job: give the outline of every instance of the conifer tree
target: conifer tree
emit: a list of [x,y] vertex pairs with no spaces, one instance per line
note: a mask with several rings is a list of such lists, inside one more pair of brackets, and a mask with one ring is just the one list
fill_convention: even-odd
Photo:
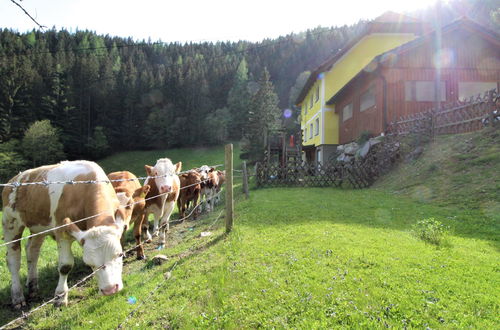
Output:
[[243,58],[240,63],[235,74],[233,85],[228,94],[227,106],[231,117],[230,120],[231,124],[229,134],[232,139],[240,139],[242,136],[242,129],[248,117],[250,102],[250,94],[248,90],[248,69],[246,60]]
[[262,159],[264,155],[265,146],[268,137],[271,131],[279,127],[279,123],[280,111],[278,107],[279,100],[274,90],[274,87],[270,79],[269,73],[265,67],[258,82],[259,90],[251,97],[250,109],[247,123],[244,131],[246,145],[243,150],[248,154],[248,158],[252,161],[258,161]]

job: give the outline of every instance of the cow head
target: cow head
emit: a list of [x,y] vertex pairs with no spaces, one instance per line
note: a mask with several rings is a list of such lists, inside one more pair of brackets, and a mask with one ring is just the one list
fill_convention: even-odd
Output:
[[200,174],[201,178],[203,181],[208,179],[209,175],[209,173],[213,172],[216,169],[207,165],[204,165],[199,168],[196,169],[196,171]]
[[104,295],[111,295],[119,291],[123,288],[122,275],[122,268],[123,264],[122,257],[122,247],[120,241],[124,224],[120,223],[107,226],[96,226],[84,231],[80,230],[69,218],[65,218],[64,222],[69,225],[66,231],[79,242],[83,248],[83,261],[94,270],[104,265],[104,268],[98,270],[95,275],[98,283],[100,293]]
[[119,201],[120,205],[123,210],[123,214],[125,226],[124,227],[124,232],[127,231],[133,214],[134,210],[139,210],[144,208],[145,204],[145,197],[150,189],[150,185],[144,185],[133,192],[131,197],[130,192],[125,189],[115,188],[116,194]]
[[154,167],[145,164],[145,168],[148,176],[155,177],[155,182],[157,186],[159,192],[162,194],[171,192],[173,188],[174,177],[181,171],[182,164],[183,163],[179,162],[173,165],[170,159],[166,158],[161,158],[163,159],[159,159]]

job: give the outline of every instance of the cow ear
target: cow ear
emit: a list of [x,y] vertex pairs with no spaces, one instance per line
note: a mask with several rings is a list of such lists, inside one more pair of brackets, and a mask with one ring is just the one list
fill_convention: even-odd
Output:
[[117,196],[121,206],[125,206],[129,204],[130,199],[125,192],[119,192],[116,194]]
[[63,221],[63,224],[66,225],[66,232],[69,234],[82,245],[84,244],[84,237],[86,232],[85,231],[81,231],[79,227],[75,224],[72,222],[70,218],[66,217]]
[[214,171],[216,169],[212,167],[211,169],[210,167],[209,173]]
[[[114,216],[115,220],[115,224],[120,228],[118,229],[123,229],[125,226],[125,213],[123,209],[123,207],[120,207],[116,209]],[[120,232],[121,234],[121,231]]]
[[182,162],[179,162],[175,164],[176,172],[177,174],[181,171],[182,167]]
[[148,165],[145,165],[145,169],[148,176],[154,176],[153,173],[153,167]]
[[137,197],[141,198],[145,198],[147,194],[150,190],[150,186],[148,185],[144,185],[144,186],[139,188],[135,190],[133,195],[132,198],[137,198]]

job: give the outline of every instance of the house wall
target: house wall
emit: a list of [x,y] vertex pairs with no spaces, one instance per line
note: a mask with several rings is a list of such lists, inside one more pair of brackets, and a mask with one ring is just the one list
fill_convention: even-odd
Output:
[[[340,123],[340,135],[339,133],[340,144],[348,143],[357,139],[363,131],[368,131],[375,135],[379,135],[383,130],[383,92],[381,79],[371,74],[368,79],[359,80],[347,89],[337,101],[337,105]],[[362,112],[360,110],[360,96],[368,90],[371,86],[375,86],[376,104]],[[349,103],[353,103],[352,117],[344,121],[343,107]]]
[[[500,81],[500,70],[499,47],[475,34],[459,30],[443,38],[443,47],[441,78],[445,83],[446,102],[458,101],[459,82],[490,82],[498,86]],[[356,140],[363,131],[370,131],[377,135],[383,132],[383,86],[382,79],[374,73],[361,75],[349,84],[342,93],[336,97],[336,111],[339,115],[340,143],[344,144]],[[405,81],[434,81],[436,73],[434,66],[434,49],[430,41],[395,57],[391,61],[385,62],[380,71],[387,81],[387,123],[408,115],[428,110],[434,107],[434,102],[405,101]],[[360,97],[373,83],[376,87],[376,106],[363,112],[359,112]],[[342,111],[343,107],[353,101],[353,117],[344,122]]]
[[[325,101],[329,99],[335,94],[361,70],[377,55],[400,45],[414,39],[416,35],[412,33],[374,33],[364,37],[333,65],[331,69],[325,72],[322,79],[317,79],[315,83],[310,89],[302,104],[302,118],[301,127],[303,134],[306,127],[308,131],[308,139],[303,141],[304,145],[312,145],[319,146],[320,144],[335,145],[339,144],[339,116],[334,110],[336,106],[326,106]],[[320,133],[318,138],[309,139],[310,122],[314,122],[315,115],[320,115],[325,123],[320,123]],[[317,84],[321,84],[324,79],[323,92],[319,102],[315,102],[312,109],[309,108],[310,97],[314,97]],[[305,103],[309,106],[306,114],[305,108]]]
[[[460,82],[487,82],[498,83],[500,79],[500,68],[499,47],[473,33],[461,30],[457,30],[443,38],[442,46],[443,50],[442,57],[441,81],[445,82],[446,103],[458,100]],[[434,102],[405,101],[405,81],[434,81],[436,76],[434,64],[435,53],[433,45],[429,42],[398,56],[390,65],[386,65],[382,71],[388,82],[388,122],[393,121],[402,116],[428,110],[434,106]]]

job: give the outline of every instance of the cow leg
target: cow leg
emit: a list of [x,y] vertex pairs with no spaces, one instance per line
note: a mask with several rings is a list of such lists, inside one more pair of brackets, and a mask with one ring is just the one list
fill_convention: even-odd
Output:
[[147,212],[144,216],[144,218],[142,224],[142,229],[143,239],[146,243],[150,243],[152,240],[152,236],[149,231],[149,215]]
[[166,234],[169,230],[169,220],[172,213],[175,205],[174,201],[170,202],[166,202],[164,208],[165,211],[163,216],[162,216],[160,224],[160,228],[161,228],[159,233],[160,237],[160,246],[165,245],[166,243]]
[[54,304],[57,306],[66,306],[68,302],[68,288],[67,281],[68,275],[72,268],[74,264],[74,258],[71,251],[71,247],[72,241],[66,239],[60,238],[57,242],[58,247],[59,259],[58,267],[59,273],[59,279],[57,287],[55,291],[56,298]]
[[198,216],[199,212],[200,214],[199,207],[197,210],[198,204],[199,194],[197,194],[195,193],[193,201],[193,219],[196,220]]
[[136,242],[137,247],[136,248],[137,259],[140,260],[146,259],[143,246],[141,243],[141,239],[142,233],[143,228],[142,228],[145,217],[145,214],[141,214],[138,218],[138,219],[134,225],[134,235]]
[[[7,245],[7,265],[11,274],[11,279],[12,283],[11,290],[12,303],[15,309],[19,309],[26,305],[25,299],[23,293],[23,288],[21,284],[19,272],[21,263],[21,245],[19,241],[11,244]],[[3,223],[4,233],[4,237],[5,243],[22,237],[22,233],[24,229],[24,226],[16,224],[15,220],[10,223],[11,227],[10,228],[6,225],[7,221],[4,215]]]
[[184,216],[184,201],[181,202],[181,198],[179,197],[177,201],[177,207],[179,211],[179,219],[182,219]]
[[28,271],[28,275],[26,285],[28,288],[28,294],[29,298],[35,298],[38,293],[38,282],[37,265],[39,257],[41,247],[45,239],[45,235],[38,235],[30,238],[27,243],[26,248],[27,259]]
[[159,235],[159,225],[161,218],[162,220],[161,214],[155,213],[154,214],[154,218],[153,233],[152,237],[155,237]]

